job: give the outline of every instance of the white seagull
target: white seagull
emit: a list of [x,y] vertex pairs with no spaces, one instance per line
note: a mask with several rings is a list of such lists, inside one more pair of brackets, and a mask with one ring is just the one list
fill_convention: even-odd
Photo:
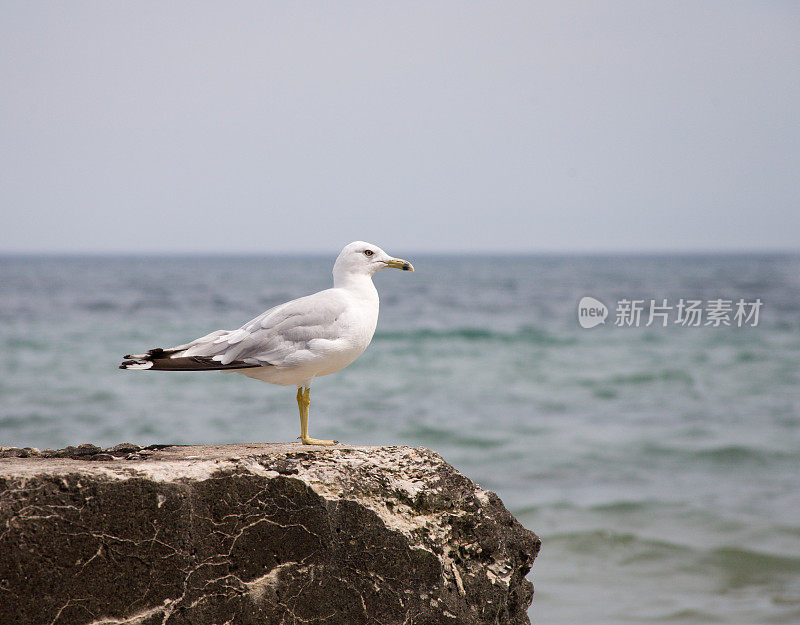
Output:
[[274,384],[297,387],[297,401],[300,413],[302,443],[309,445],[333,445],[336,441],[311,438],[308,434],[308,418],[310,402],[310,386],[314,378],[339,371],[357,359],[370,343],[376,328],[379,311],[379,297],[372,280],[373,274],[387,267],[415,271],[410,262],[390,256],[378,246],[358,240],[344,247],[333,266],[334,287],[284,303],[268,310],[236,330],[218,330],[188,343],[170,348],[154,348],[144,354],[126,355],[120,369],[175,371],[201,371],[218,370],[233,371],[255,379]]

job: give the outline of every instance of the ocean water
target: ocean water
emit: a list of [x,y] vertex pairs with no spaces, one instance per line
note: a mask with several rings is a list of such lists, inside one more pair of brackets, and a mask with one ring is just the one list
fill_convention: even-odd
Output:
[[[374,278],[382,299],[378,331],[368,351],[348,369],[313,383],[310,434],[357,444],[401,444],[431,447],[484,487],[496,491],[519,519],[543,538],[543,548],[531,574],[536,590],[531,620],[547,624],[690,623],[800,623],[800,256],[410,256],[417,272],[384,271]],[[0,444],[54,448],[83,442],[196,443],[294,440],[299,428],[293,389],[263,384],[234,374],[131,372],[117,369],[121,354],[180,343],[218,328],[234,328],[274,304],[330,286],[331,257],[179,257],[148,258],[3,257],[0,266]],[[664,300],[673,306],[681,299],[763,301],[757,325],[684,327],[673,322],[642,327],[614,325],[619,300]],[[578,301],[592,295],[610,308],[606,323],[587,330],[578,325]]]

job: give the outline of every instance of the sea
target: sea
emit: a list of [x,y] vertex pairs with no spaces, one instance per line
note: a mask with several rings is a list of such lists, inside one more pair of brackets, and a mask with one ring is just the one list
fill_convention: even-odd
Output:
[[[519,520],[541,537],[543,545],[530,576],[536,591],[530,614],[533,623],[553,625],[642,623],[707,624],[800,623],[800,255],[428,255],[392,250],[415,264],[415,273],[385,270],[374,277],[382,301],[378,330],[368,350],[346,370],[313,381],[310,435],[355,444],[430,447],[480,485],[497,493]],[[86,442],[107,446],[125,441],[141,444],[293,441],[300,431],[294,389],[269,385],[230,373],[163,373],[118,370],[121,355],[181,343],[219,328],[233,329],[278,303],[329,287],[334,256],[6,256],[0,257],[0,444],[54,448]]]

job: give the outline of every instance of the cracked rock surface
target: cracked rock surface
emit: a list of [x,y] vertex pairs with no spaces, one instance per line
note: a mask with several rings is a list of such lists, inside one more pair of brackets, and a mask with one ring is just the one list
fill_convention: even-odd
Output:
[[0,458],[0,624],[89,625],[268,624],[323,623],[331,625],[529,623],[526,612],[534,593],[526,577],[541,544],[537,536],[519,525],[494,493],[481,489],[430,450],[422,448],[337,446],[319,449],[294,444],[140,447],[126,444],[105,450],[80,446],[67,453],[11,452]]

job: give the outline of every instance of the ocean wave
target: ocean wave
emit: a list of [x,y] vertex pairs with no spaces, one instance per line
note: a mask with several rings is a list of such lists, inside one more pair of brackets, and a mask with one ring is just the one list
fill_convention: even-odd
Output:
[[9,350],[30,350],[34,351],[46,349],[47,345],[44,341],[39,340],[26,336],[9,336],[2,341],[2,348],[4,351]]
[[643,384],[662,381],[673,382],[682,382],[691,385],[694,379],[686,371],[678,369],[665,369],[651,374],[643,373],[628,375],[621,375],[612,377],[610,381],[614,384],[626,385],[637,384]]
[[598,556],[613,560],[620,566],[634,566],[641,563],[664,561],[664,566],[672,570],[679,569],[685,572],[705,576],[713,576],[724,589],[733,589],[754,585],[768,585],[784,579],[797,579],[800,575],[800,555],[777,554],[736,546],[722,546],[705,549],[681,543],[645,537],[632,532],[621,532],[603,529],[588,530],[544,535],[543,539],[546,544],[565,549],[575,554]]
[[693,548],[667,541],[645,538],[631,532],[622,532],[605,529],[592,529],[579,531],[559,533],[546,536],[547,542],[561,545],[571,551],[583,554],[595,554],[605,553],[609,555],[614,552],[629,557],[632,552],[644,555],[672,556],[683,553]]
[[705,555],[698,559],[698,566],[719,574],[726,589],[735,589],[753,585],[774,583],[780,578],[795,578],[800,576],[800,557],[768,553],[736,547],[720,547],[709,551]]
[[691,386],[695,383],[693,377],[685,371],[671,368],[649,372],[645,371],[633,373],[615,375],[598,379],[590,378],[582,378],[577,381],[578,385],[586,388],[595,389],[596,394],[606,392],[611,394],[616,393],[608,387],[627,387],[664,382],[673,383],[680,383],[686,386]]
[[0,415],[0,428],[7,428],[12,429],[17,428],[23,425],[40,424],[49,423],[53,421],[53,418],[37,412],[32,413],[16,414]]
[[120,310],[121,306],[116,302],[105,300],[93,300],[79,304],[79,308],[89,312],[101,312],[101,313]]
[[766,464],[771,460],[784,456],[784,453],[777,451],[769,451],[743,445],[732,444],[730,445],[724,445],[695,451],[690,454],[699,459],[709,459],[715,462],[726,464],[736,464],[749,463]]
[[664,622],[673,623],[677,622],[696,623],[702,623],[706,624],[711,623],[724,622],[721,618],[713,614],[699,610],[687,608],[651,617],[654,622]]
[[725,466],[750,465],[767,465],[776,461],[800,461],[800,454],[776,449],[770,450],[739,444],[727,444],[699,449],[683,448],[652,443],[645,445],[642,449],[642,453],[648,456],[677,456],[696,461],[703,461]]
[[649,510],[656,506],[661,504],[652,500],[620,500],[591,506],[589,509],[596,512],[616,514],[614,513],[627,514]]
[[467,448],[486,449],[498,448],[504,446],[507,442],[503,439],[487,436],[470,436],[452,429],[433,427],[429,425],[417,424],[409,434],[430,441],[440,444],[452,444]]
[[460,339],[470,341],[522,342],[540,345],[568,345],[576,343],[576,339],[567,337],[561,337],[537,328],[526,326],[514,331],[499,331],[476,327],[465,327],[443,330],[424,328],[401,332],[394,331],[380,332],[376,333],[375,340],[399,341],[430,341]]

